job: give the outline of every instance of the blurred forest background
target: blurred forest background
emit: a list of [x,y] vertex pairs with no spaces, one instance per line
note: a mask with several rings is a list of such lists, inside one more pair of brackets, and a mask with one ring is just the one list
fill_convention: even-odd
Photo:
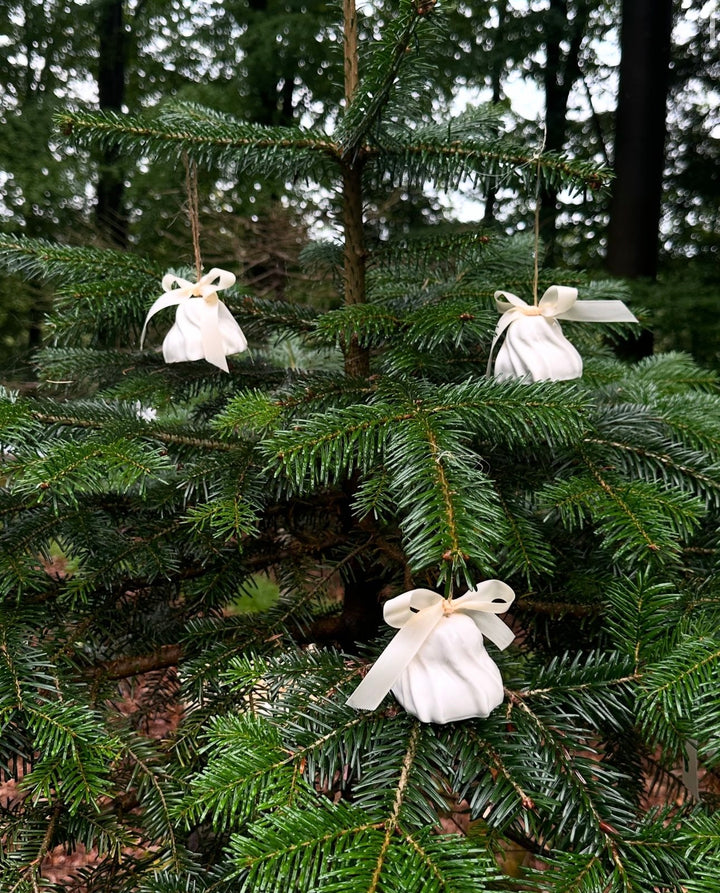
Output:
[[[616,178],[608,201],[567,201],[563,195],[541,194],[541,227],[546,262],[627,277],[647,314],[647,330],[631,348],[641,357],[656,348],[688,350],[704,365],[720,366],[718,303],[720,280],[720,50],[717,0],[477,0],[443,4],[444,38],[431,60],[434,90],[414,99],[428,117],[441,122],[449,110],[488,99],[505,105],[509,117],[528,143],[602,162],[615,169]],[[58,110],[86,106],[134,112],[155,107],[169,98],[192,100],[263,124],[332,123],[329,112],[342,97],[342,86],[331,74],[343,49],[336,3],[319,0],[43,0],[2,0],[0,19],[0,232],[46,238],[71,244],[129,247],[170,266],[191,262],[185,187],[175,168],[148,167],[109,152],[93,154],[68,147],[52,118]],[[303,271],[300,251],[309,234],[328,234],[324,198],[311,183],[301,184],[207,181],[199,184],[206,263],[234,270],[254,293],[291,300],[297,294],[327,307],[335,292]],[[462,228],[464,220],[481,219],[488,228],[516,231],[532,227],[534,196],[516,196],[501,181],[485,195],[467,190],[452,197],[391,191],[371,213],[370,223],[379,239],[390,223],[410,231],[422,226]],[[43,318],[52,297],[46,286],[6,275],[0,283],[0,368],[6,381],[32,381],[31,353],[43,338]],[[384,4],[370,0],[360,6],[363,28],[372,29],[382,21]]]

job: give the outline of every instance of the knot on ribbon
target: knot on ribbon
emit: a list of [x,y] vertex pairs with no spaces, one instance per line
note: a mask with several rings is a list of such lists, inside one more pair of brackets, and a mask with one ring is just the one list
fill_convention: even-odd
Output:
[[153,304],[147,314],[142,332],[140,344],[142,349],[149,320],[158,312],[166,307],[177,306],[175,323],[163,341],[163,354],[166,362],[178,362],[188,360],[203,359],[228,372],[226,356],[246,349],[247,341],[239,326],[218,296],[217,292],[232,286],[236,280],[234,273],[214,267],[195,283],[170,273],[166,274],[162,280],[163,293]]
[[195,283],[173,274],[168,273],[163,277],[162,286],[165,293],[163,297],[170,294],[179,300],[183,300],[193,297],[201,297],[205,299],[217,297],[217,291],[231,287],[236,281],[235,275],[228,271],[217,268],[213,268]]
[[496,291],[494,296],[498,312],[502,314],[512,314],[513,318],[519,315],[533,316],[538,315],[550,318],[566,316],[576,302],[578,293],[577,289],[563,286],[552,286],[547,289],[538,303],[530,305],[514,294],[502,291]]
[[513,590],[506,584],[498,580],[490,580],[481,583],[461,597],[450,601],[433,591],[425,589],[417,589],[406,592],[386,602],[383,611],[385,621],[399,631],[378,658],[362,681],[348,698],[347,703],[354,708],[371,710],[377,707],[401,675],[428,637],[443,618],[455,613],[461,613],[469,616],[483,635],[504,651],[516,636],[497,615],[506,612],[515,598]]

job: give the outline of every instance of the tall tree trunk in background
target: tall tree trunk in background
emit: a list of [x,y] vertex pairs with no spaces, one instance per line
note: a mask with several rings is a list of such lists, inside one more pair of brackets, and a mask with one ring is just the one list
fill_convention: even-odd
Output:
[[[562,152],[566,142],[568,98],[573,85],[580,75],[580,48],[585,35],[590,12],[587,0],[579,0],[575,5],[574,15],[570,18],[567,0],[550,0],[550,6],[545,21],[546,63],[544,70],[545,116],[545,151]],[[558,193],[556,188],[542,188],[540,194],[540,233],[545,246],[545,262],[551,264],[556,263],[556,225],[558,213],[557,199]],[[563,53],[563,44],[567,44],[567,50]]]
[[[500,3],[497,10],[498,23],[493,40],[493,45],[495,53],[491,69],[491,86],[492,92],[491,99],[492,103],[499,103],[502,98],[502,76],[504,72],[504,61],[498,51],[498,45],[502,41],[507,11],[507,3]],[[483,225],[489,226],[494,223],[497,194],[496,186],[490,186],[486,194],[483,221]]]
[[[121,111],[125,97],[126,75],[129,42],[124,19],[123,0],[101,0],[98,7],[97,31],[99,53],[97,75],[99,105],[102,110]],[[120,152],[116,149],[104,151],[100,160],[95,215],[97,225],[102,235],[119,247],[126,247],[128,236],[128,217],[123,203],[124,191],[124,173]]]
[[672,0],[623,0],[622,9],[620,81],[617,111],[614,164],[616,177],[613,187],[608,236],[607,268],[617,276],[653,278],[657,275],[666,117],[672,25]]
[[[286,126],[293,124],[294,114],[293,96],[295,83],[294,77],[297,60],[289,60],[281,56],[275,59],[273,64],[269,64],[266,54],[255,52],[247,53],[244,63],[246,67],[248,81],[252,86],[247,102],[247,117],[254,122],[270,126]],[[253,13],[264,15],[268,14],[269,0],[248,0],[248,6]]]
[[[344,159],[343,164],[344,283],[344,301],[346,306],[366,302],[366,255],[363,208],[362,177],[363,157],[359,152],[357,157]],[[358,35],[358,23],[356,7],[356,0],[343,0],[344,41],[344,85],[346,109],[350,104],[359,82]],[[360,346],[357,335],[353,334],[345,347],[345,371],[348,376],[368,377],[370,369],[368,349]]]

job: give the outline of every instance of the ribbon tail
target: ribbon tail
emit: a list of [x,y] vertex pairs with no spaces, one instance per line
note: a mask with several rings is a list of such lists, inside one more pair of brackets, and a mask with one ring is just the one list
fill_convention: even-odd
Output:
[[442,605],[439,604],[414,615],[402,629],[398,632],[375,662],[366,676],[347,699],[346,703],[355,709],[374,710],[382,701],[442,617]]
[[217,299],[212,302],[204,301],[201,330],[201,337],[204,357],[210,363],[229,373],[225,352],[223,339],[219,324],[219,303]]
[[498,341],[502,335],[512,322],[517,318],[517,314],[511,311],[516,308],[511,307],[505,311],[497,323],[494,336],[490,348],[486,373],[487,378],[491,376],[494,351]]
[[155,314],[161,310],[171,306],[177,305],[187,298],[186,294],[178,294],[181,290],[177,289],[167,292],[159,297],[150,308],[147,314],[141,334],[140,347],[142,350],[148,324],[150,320]]
[[477,612],[473,615],[473,619],[483,636],[489,639],[501,650],[506,649],[515,639],[515,633],[497,615]]
[[603,322],[640,322],[621,300],[589,300],[576,302],[571,308],[561,313],[557,314],[557,318],[572,321]]

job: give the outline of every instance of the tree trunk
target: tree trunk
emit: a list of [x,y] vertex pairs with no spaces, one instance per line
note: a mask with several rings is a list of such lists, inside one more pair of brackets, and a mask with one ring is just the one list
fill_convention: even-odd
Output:
[[[99,46],[97,77],[99,105],[100,109],[118,111],[122,109],[125,95],[128,43],[123,10],[123,0],[102,0],[98,8],[97,30]],[[124,169],[119,149],[105,150],[100,160],[95,214],[96,222],[102,234],[114,244],[123,248],[127,246],[128,232],[128,218],[123,202],[125,187]]]
[[608,237],[607,268],[615,275],[629,277],[656,277],[659,251],[658,236],[661,207],[665,133],[672,23],[672,0],[623,0],[622,9],[620,79],[616,124],[615,153],[615,179],[612,196]]
[[[344,280],[346,305],[364,303],[366,298],[366,259],[362,191],[362,153],[358,152],[355,157],[346,159],[343,163]],[[344,0],[344,83],[346,107],[348,106],[358,85],[357,17],[355,0]],[[350,376],[367,376],[369,372],[369,351],[360,346],[356,335],[352,335],[349,343],[345,345],[345,373]]]
[[[497,9],[498,23],[493,40],[495,54],[491,69],[491,86],[492,92],[491,103],[499,103],[502,98],[502,78],[504,71],[504,62],[497,50],[498,43],[502,40],[507,10],[507,3],[501,3]],[[497,186],[491,186],[487,189],[483,219],[483,225],[490,226],[495,222],[495,216],[497,193]]]
[[[246,100],[248,118],[254,122],[269,126],[288,126],[293,124],[295,115],[294,100],[294,91],[298,60],[286,57],[284,53],[274,66],[268,64],[264,54],[256,50],[246,54],[245,62],[248,84],[252,85]],[[260,15],[267,14],[269,10],[268,0],[249,0],[248,5],[251,11]],[[249,28],[253,27],[252,19]]]

